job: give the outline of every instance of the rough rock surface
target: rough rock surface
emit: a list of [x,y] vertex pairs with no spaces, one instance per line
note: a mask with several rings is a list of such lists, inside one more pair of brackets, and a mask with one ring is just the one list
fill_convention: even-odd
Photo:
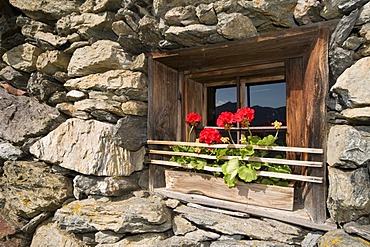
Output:
[[27,138],[39,136],[46,133],[57,126],[63,121],[65,120],[57,110],[45,104],[41,104],[34,99],[24,96],[14,96],[7,93],[4,89],[0,88],[0,138],[16,143],[27,141]]
[[143,73],[139,72],[133,72],[129,70],[111,70],[104,73],[94,74],[79,78],[69,80],[63,85],[69,90],[73,89],[80,90],[95,90],[112,92],[116,95],[125,95],[132,99],[145,100],[148,98],[147,93],[147,78]]
[[60,1],[46,0],[24,1],[22,0],[10,0],[9,3],[14,6],[22,10],[28,16],[37,20],[46,20],[44,21],[54,20],[58,19],[68,14],[73,12],[78,11],[78,7],[84,2],[81,0],[64,0]]
[[370,79],[370,70],[368,69],[370,66],[370,57],[366,57],[361,59],[341,74],[337,80],[336,84],[330,90],[337,93],[345,106],[351,108],[357,107],[366,106],[370,105],[370,90],[364,90],[362,89],[367,88],[368,82]]
[[37,73],[32,73],[28,82],[27,88],[27,92],[32,96],[36,98],[41,101],[45,102],[50,98],[53,93],[65,91],[62,84],[61,84],[53,78],[52,77],[42,73],[36,72]]
[[333,219],[337,222],[347,222],[356,220],[363,216],[370,214],[370,180],[368,168],[360,168],[355,170],[343,171],[335,168],[329,167],[329,187],[327,203],[328,209],[332,219]]
[[348,123],[360,125],[365,125],[370,122],[370,107],[368,106],[369,107],[365,107],[350,109],[345,109],[342,113],[342,114],[346,119],[348,122]]
[[29,78],[29,74],[25,72],[18,71],[13,68],[10,66],[6,66],[0,70],[0,78],[15,87],[19,89],[21,89],[26,90],[27,84]]
[[257,35],[257,31],[251,20],[246,16],[240,13],[227,14],[223,13],[224,14],[219,14],[218,17],[217,32],[225,38],[230,40],[239,39],[250,37]]
[[[166,239],[168,234],[164,233],[146,233],[142,234],[138,234],[131,236],[126,237],[120,241],[113,244],[100,244],[96,246],[99,247],[128,247],[126,246],[135,247],[152,247],[156,246],[157,243],[163,243],[162,240]],[[161,247],[166,247],[163,245],[161,245]],[[177,246],[179,245],[174,245]]]
[[141,170],[143,166],[144,152],[143,148],[136,152],[131,152],[122,148],[113,142],[113,129],[114,125],[93,120],[84,121],[79,119],[69,119],[56,129],[43,138],[33,144],[30,149],[31,153],[40,159],[51,163],[58,164],[63,167],[69,169],[88,175],[107,176],[128,176],[135,171]]
[[291,244],[297,244],[302,241],[306,233],[301,229],[284,223],[276,224],[272,221],[270,222],[252,218],[246,219],[225,215],[218,213],[182,206],[175,208],[175,212],[182,214],[184,218],[185,218],[199,226],[203,229],[209,229],[226,234],[232,235],[233,234],[239,234],[247,236],[254,239],[269,241],[276,241]]
[[62,230],[56,225],[56,223],[49,222],[44,224],[37,228],[37,229],[33,237],[32,242],[30,247],[41,247],[50,246],[46,243],[52,243],[53,246],[58,246],[79,247],[83,247],[88,246],[82,242],[82,241],[78,239],[72,234]]
[[59,208],[66,199],[73,196],[72,191],[72,182],[67,178],[58,174],[54,174],[49,166],[41,162],[15,161],[7,161],[4,165],[4,176],[3,180],[5,188],[6,202],[5,207],[8,209],[25,218],[31,218],[45,211],[53,211]]
[[3,142],[0,139],[0,161],[1,159],[6,160],[16,160],[22,157],[24,154],[22,150],[20,148],[13,145],[11,143]]
[[53,75],[57,72],[60,71],[66,72],[67,70],[68,65],[70,61],[70,55],[63,52],[55,50],[51,50],[53,51],[47,51],[43,53],[38,57],[36,65],[38,70],[39,71],[46,74]]
[[112,41],[106,40],[100,40],[89,46],[79,48],[74,52],[69,64],[68,69],[68,76],[82,76],[101,72],[105,72],[109,70],[120,69],[124,69],[129,68],[132,62],[129,56],[121,47],[118,43]]
[[86,232],[106,230],[110,230],[119,233],[127,233],[164,232],[171,228],[171,216],[170,212],[162,201],[158,198],[141,198],[134,197],[127,199],[110,200],[106,198],[102,198],[97,200],[93,199],[87,199],[78,201],[74,201],[64,206],[55,213],[54,219],[58,224],[62,228],[72,232]]
[[358,237],[354,237],[344,232],[344,230],[340,229],[336,229],[328,232],[321,237],[318,244],[318,247],[334,246],[341,247],[355,246],[358,247],[366,247],[370,245],[370,242],[365,240]]
[[323,8],[323,4],[320,2],[316,0],[298,0],[296,6],[294,10],[294,17],[296,21],[300,24],[307,24],[314,23],[320,21],[324,20],[323,19],[319,14],[322,8]]
[[137,151],[145,144],[147,136],[146,132],[147,128],[147,118],[139,116],[128,115],[123,117],[119,120],[114,128],[114,142],[118,145],[122,147],[131,151]]
[[129,193],[136,190],[140,189],[137,178],[133,176],[127,177],[98,177],[77,175],[73,180],[74,188],[73,192],[76,199],[81,199],[85,196],[91,195],[114,196],[121,196]]
[[329,132],[328,141],[328,150],[327,161],[330,166],[338,166],[344,168],[350,168],[365,167],[369,164],[370,160],[370,127],[366,126],[359,126],[355,127],[346,125],[336,125],[331,128]]
[[41,54],[42,50],[37,47],[33,45],[26,43],[9,50],[2,57],[3,61],[14,68],[25,72],[31,72],[35,70],[36,70],[36,63],[37,57]]
[[367,240],[368,241],[370,241],[370,224],[362,225],[355,222],[348,222],[350,223],[346,223],[343,227],[346,232],[350,234],[355,234]]

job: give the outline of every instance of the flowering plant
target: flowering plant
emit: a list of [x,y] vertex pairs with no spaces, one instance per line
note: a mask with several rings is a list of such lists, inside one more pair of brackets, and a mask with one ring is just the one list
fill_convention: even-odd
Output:
[[[247,144],[243,148],[211,148],[205,147],[175,146],[171,148],[177,152],[187,152],[200,154],[213,155],[217,158],[212,162],[206,159],[198,157],[178,156],[174,156],[170,159],[180,164],[190,164],[193,168],[201,170],[204,166],[221,167],[223,178],[226,184],[230,187],[235,186],[239,179],[248,182],[257,181],[264,184],[271,184],[284,186],[288,186],[288,181],[277,178],[264,178],[260,179],[257,174],[258,170],[265,171],[287,173],[291,173],[291,169],[288,165],[274,164],[270,164],[266,162],[260,162],[243,160],[247,157],[265,157],[269,155],[267,151],[263,150],[255,150],[252,145],[265,146],[276,146],[276,142],[278,138],[279,129],[281,128],[281,122],[276,121],[272,124],[276,130],[275,135],[269,135],[262,138],[258,136],[253,135],[250,129],[250,124],[254,118],[254,109],[245,107],[240,109],[234,114],[230,112],[222,112],[219,116],[216,122],[217,126],[223,128],[228,133],[228,137],[223,137],[216,128],[205,128],[200,132],[198,142],[202,143],[213,144],[222,143],[235,144],[230,131],[234,124],[238,124],[242,127],[247,128],[248,136],[242,135],[239,141],[242,144]],[[200,123],[201,116],[192,112],[187,116],[187,122],[192,126],[189,133]],[[224,156],[237,156],[242,158],[233,158],[227,161],[220,159]],[[222,175],[219,173],[213,173],[217,176]]]

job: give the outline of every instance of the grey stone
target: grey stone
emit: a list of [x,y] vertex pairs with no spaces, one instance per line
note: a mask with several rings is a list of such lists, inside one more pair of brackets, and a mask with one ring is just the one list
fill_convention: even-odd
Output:
[[122,2],[122,0],[87,0],[80,6],[79,10],[83,13],[87,12],[98,13],[108,11],[116,12],[120,7]]
[[321,237],[319,241],[318,246],[319,247],[333,246],[333,242],[337,247],[347,247],[352,246],[361,247],[365,247],[370,245],[370,242],[367,241],[357,237],[354,237],[344,232],[344,230],[340,229],[336,229],[328,232]]
[[59,103],[56,105],[56,109],[65,114],[72,117],[86,120],[92,118],[90,114],[90,113],[80,110],[77,109],[73,104],[66,102],[61,102],[63,103]]
[[248,17],[240,13],[236,13],[230,14],[220,13],[218,16],[217,32],[225,38],[230,40],[239,39],[250,37],[257,35],[257,31],[252,22]]
[[38,32],[51,32],[53,31],[52,27],[42,22],[36,21],[30,18],[23,16],[18,16],[16,21],[17,25],[21,27],[21,33],[25,36],[33,39],[37,31]]
[[221,241],[215,241],[211,243],[210,247],[238,247],[242,246],[249,247],[291,247],[296,245],[290,245],[275,241],[269,241],[249,240],[223,240]]
[[3,61],[14,68],[25,72],[31,72],[36,70],[36,62],[37,58],[42,52],[39,48],[33,45],[26,43],[21,45],[20,45],[6,52],[2,57]]
[[90,91],[90,89],[88,93],[90,99],[101,100],[101,101],[110,100],[119,102],[123,103],[128,101],[129,99],[130,98],[124,95],[116,95],[114,91]]
[[[138,172],[139,179],[138,183],[140,187],[140,188],[148,190],[149,188],[149,170],[147,169],[143,169],[142,171]],[[166,205],[168,206],[167,203]]]
[[102,121],[113,123],[117,123],[120,118],[116,115],[106,111],[102,110],[93,110],[92,112],[91,110],[91,115],[95,117],[97,120]]
[[47,102],[50,96],[56,92],[61,91],[65,91],[65,90],[61,84],[50,76],[37,72],[36,73],[32,73],[28,82],[27,89],[27,93],[28,91],[29,95],[34,97],[40,101],[42,101]]
[[338,5],[338,10],[339,8],[340,12],[346,15],[357,9],[361,8],[363,5],[369,2],[369,0],[351,0],[344,2],[340,2]]
[[263,0],[261,1],[246,1],[238,2],[243,8],[242,13],[247,16],[252,20],[256,27],[259,27],[263,23],[268,22],[267,24],[275,26],[276,31],[276,26],[283,27],[292,27],[296,26],[293,16],[294,10],[296,6],[297,2],[296,0],[278,1],[280,0]]
[[318,241],[323,234],[324,233],[318,233],[312,232],[314,233],[308,233],[304,240],[302,241],[301,246],[304,247],[316,247],[318,242]]
[[77,90],[72,90],[70,91],[66,94],[67,100],[72,101],[76,101],[81,100],[87,98],[87,96],[84,92]]
[[64,121],[65,119],[57,110],[45,104],[41,104],[34,99],[24,96],[14,96],[9,94],[0,87],[0,98],[2,99],[0,102],[0,138],[15,143],[20,143],[24,142],[29,138],[40,136],[57,127],[60,123]]
[[359,32],[362,37],[364,37],[367,42],[369,42],[370,40],[370,23],[367,23],[363,25],[362,26]]
[[121,196],[129,193],[140,188],[138,185],[138,180],[135,176],[125,177],[98,177],[78,175],[73,179],[74,187],[74,195],[76,199],[81,199],[89,195],[114,196]]
[[58,91],[54,93],[50,96],[50,97],[48,101],[49,104],[54,105],[67,101],[66,92],[64,91],[62,92]]
[[96,243],[105,244],[110,244],[118,242],[124,235],[125,234],[119,234],[112,231],[100,231],[96,233],[95,234],[95,241]]
[[169,199],[166,200],[166,203],[167,207],[174,209],[178,206],[180,205],[180,201],[177,201],[179,200],[169,198]]
[[193,25],[189,25],[185,27],[170,26],[165,33],[165,38],[166,40],[178,43],[180,46],[189,47],[206,44],[208,42],[211,35],[217,34],[217,26],[208,26],[201,24],[195,24]]
[[370,2],[369,2],[363,6],[360,10],[360,14],[359,16],[356,24],[360,25],[362,24],[366,24],[364,23],[370,22]]
[[112,124],[91,120],[84,121],[79,119],[69,119],[56,129],[41,139],[31,146],[30,152],[38,158],[53,164],[58,164],[62,167],[76,171],[86,175],[109,176],[128,176],[134,172],[142,169],[143,165],[145,149],[143,148],[135,152],[131,152],[120,147],[112,141],[114,128]]
[[53,47],[58,48],[62,47],[67,44],[68,40],[66,37],[62,37],[54,34],[50,32],[46,32],[38,31],[34,34],[34,40],[35,38],[38,43],[48,44],[52,46]]
[[364,38],[353,36],[349,36],[345,41],[342,46],[344,49],[355,50],[357,50],[365,41],[365,39]]
[[[128,247],[126,246],[135,247],[151,247],[155,246],[156,243],[160,242],[166,238],[168,234],[162,233],[145,233],[141,234],[138,234],[130,236],[124,238],[120,241],[113,244],[99,244],[95,247]],[[163,245],[160,247],[164,247]]]
[[327,204],[331,217],[336,222],[347,222],[359,219],[361,217],[370,213],[370,181],[368,168],[359,168],[355,170],[345,171],[331,167],[329,167],[329,188]]
[[131,34],[125,35],[121,34],[118,39],[117,41],[121,46],[124,50],[132,54],[139,54],[143,52],[147,52],[148,50],[148,48],[143,44],[138,35],[134,34],[135,35],[129,35]]
[[320,15],[320,13],[321,9],[322,11],[323,5],[320,1],[314,0],[298,0],[296,6],[294,10],[294,17],[297,22],[301,25],[306,25],[312,23],[319,22],[324,20]]
[[46,74],[52,75],[59,71],[61,71],[66,72],[71,58],[69,54],[57,50],[53,50],[51,51],[47,51],[43,53],[38,57],[36,65],[38,71],[39,71]]
[[[140,40],[148,49],[149,50],[156,50],[158,46],[159,41],[163,39],[164,38],[159,30],[159,24],[155,18],[146,15],[142,18],[139,20],[138,35]],[[145,51],[141,51],[140,53],[141,53]]]
[[[178,215],[174,217],[173,222],[173,231],[175,235],[184,235],[187,233],[197,230],[197,228],[188,221],[181,216]],[[167,206],[167,202],[166,200],[166,204]],[[217,239],[219,237],[218,235]]]
[[165,232],[171,228],[171,216],[170,212],[165,205],[160,199],[152,197],[148,198],[139,198],[134,197],[127,199],[109,200],[105,197],[98,200],[92,199],[87,199],[78,201],[74,201],[57,210],[55,214],[54,219],[60,227],[65,228],[67,231],[85,233],[93,231],[101,231],[106,230],[113,231],[117,233],[128,233]]
[[34,19],[39,20],[43,20],[46,22],[52,20],[56,20],[70,13],[78,11],[78,7],[84,2],[80,0],[74,0],[72,1],[68,0],[64,0],[56,2],[52,0],[35,0],[30,2],[26,2],[21,0],[10,0],[9,3],[15,7],[20,9],[24,13],[28,16]]
[[199,247],[202,245],[195,240],[196,239],[191,239],[181,236],[172,236],[172,237],[165,239],[161,241],[156,242],[152,244],[152,247],[170,247],[174,246],[191,247]]
[[7,220],[4,216],[0,214],[0,239],[3,239],[5,237],[13,234],[16,233],[16,227],[13,225],[11,221]]
[[113,139],[116,144],[128,150],[132,151],[136,151],[140,149],[146,142],[147,122],[147,118],[140,116],[126,115],[121,118],[117,123],[114,128],[114,135]]
[[179,6],[196,5],[200,3],[204,3],[207,4],[215,1],[210,0],[204,0],[200,1],[196,0],[154,0],[153,3],[153,12],[155,16],[164,16],[165,13],[169,10],[175,7]]
[[365,225],[361,225],[355,222],[348,222],[350,223],[346,223],[343,227],[345,231],[346,232],[350,234],[355,234],[369,241],[370,241],[370,224]]
[[112,70],[105,73],[89,75],[84,77],[69,80],[63,85],[70,90],[74,89],[83,91],[86,90],[95,90],[113,92],[117,95],[124,95],[130,98],[130,99],[145,100],[147,99],[147,84],[148,80],[146,76],[142,73],[138,72],[133,72],[129,70]]
[[18,147],[15,146],[10,143],[0,141],[0,159],[7,160],[16,160],[20,158],[24,155],[23,151]]
[[336,47],[333,49],[329,50],[329,65],[330,71],[329,69],[330,82],[330,86],[333,86],[336,82],[339,76],[348,68],[352,65],[354,61],[353,57],[354,53],[355,52],[351,50],[347,50],[340,47]]
[[116,69],[122,69],[129,68],[132,62],[128,54],[122,49],[118,43],[112,41],[106,40],[100,40],[89,46],[79,48],[74,52],[69,64],[68,69],[68,76],[82,76],[94,73],[98,73]]
[[147,103],[142,101],[137,101],[132,100],[122,103],[121,107],[124,114],[129,115],[143,116],[147,116],[148,112],[148,105]]
[[45,211],[53,211],[60,207],[65,200],[73,195],[72,192],[72,182],[62,175],[52,173],[51,168],[44,163],[40,162],[16,161],[7,161],[4,165],[4,181],[6,200],[6,208],[13,211],[18,215],[25,218],[32,218]]
[[352,108],[370,105],[370,90],[364,90],[364,88],[367,88],[368,82],[370,79],[370,70],[368,70],[370,63],[370,57],[366,57],[361,59],[349,68],[341,75],[340,75],[335,84],[330,90],[337,93],[339,97],[342,101],[344,106]]
[[134,31],[137,32],[138,30],[138,23],[140,19],[141,18],[139,14],[126,8],[122,8],[118,10],[115,16],[116,20],[121,20],[125,21],[130,28]]
[[75,32],[79,33],[80,37],[85,40],[89,40],[90,38],[99,39],[109,39],[113,40],[117,38],[111,29],[112,24],[114,21],[114,12],[103,12],[98,14],[90,13],[83,13],[79,15],[75,13],[63,17],[57,21],[56,28],[59,35],[64,36],[71,34]]
[[197,242],[202,242],[216,240],[221,236],[218,234],[213,232],[209,232],[199,229],[197,229],[197,230],[189,232],[185,234],[185,238],[187,238],[194,241],[194,240]]
[[51,244],[51,246],[57,246],[80,247],[88,247],[85,243],[78,239],[72,234],[59,228],[56,223],[51,222],[47,222],[39,227],[38,227],[32,239],[32,243],[31,243],[30,247],[44,247],[47,245]]
[[147,74],[147,71],[148,63],[146,55],[143,53],[140,54],[134,58],[134,60],[130,68],[131,71],[136,72],[141,72],[145,74]]
[[114,33],[118,36],[123,35],[136,35],[136,33],[125,21],[119,20],[120,21],[113,22],[112,25],[112,29]]
[[301,242],[306,234],[306,232],[297,227],[290,226],[284,223],[275,224],[276,222],[271,223],[257,219],[248,218],[248,219],[231,216],[199,209],[192,208],[184,206],[179,206],[174,211],[183,215],[187,219],[203,229],[208,229],[217,231],[217,232],[231,235],[238,234],[246,236],[258,240],[273,241],[277,241],[289,244],[297,244]]
[[188,6],[182,7],[177,7],[173,8],[166,13],[164,17],[165,20],[168,25],[175,26],[184,26],[192,24],[197,24],[199,23],[195,10],[195,6],[189,5]]
[[0,70],[0,78],[7,82],[13,86],[19,89],[25,90],[27,89],[27,85],[29,78],[29,73],[21,72],[16,70],[10,66],[8,66]]
[[341,18],[343,15],[344,14],[340,12],[338,6],[348,1],[349,0],[329,0],[324,2],[324,7],[320,13],[321,16],[326,19],[334,19]]
[[356,126],[356,127],[345,125],[338,125],[332,127],[329,132],[328,141],[327,154],[327,163],[331,166],[338,166],[344,168],[352,168],[365,167],[369,164],[370,158],[370,127],[366,126]]
[[363,107],[361,108],[347,109],[342,112],[343,116],[347,119],[348,123],[352,124],[356,124],[359,125],[364,124],[364,125],[370,122],[370,107]]
[[329,45],[330,49],[335,49],[333,48],[337,46],[341,47],[346,39],[348,38],[356,22],[359,15],[359,11],[357,10],[351,13],[351,14],[347,16],[343,16],[337,25],[335,30],[334,31],[331,35],[330,41]]
[[196,14],[201,24],[209,25],[213,25],[217,24],[217,16],[215,11],[213,7],[215,5],[212,3],[210,4],[201,4],[196,7]]
[[85,111],[90,112],[98,110],[106,111],[116,115],[118,116],[122,116],[125,114],[124,113],[121,107],[121,103],[120,102],[112,101],[103,101],[91,99],[83,99],[85,100],[78,101],[74,103],[74,108],[79,111]]
[[54,214],[51,212],[43,212],[33,218],[25,225],[20,229],[23,232],[30,233],[34,233],[38,225],[39,225],[46,220],[52,216]]
[[72,54],[74,53],[76,49],[91,45],[91,42],[87,41],[77,41],[79,42],[75,42],[71,44],[68,48],[64,50],[65,53]]

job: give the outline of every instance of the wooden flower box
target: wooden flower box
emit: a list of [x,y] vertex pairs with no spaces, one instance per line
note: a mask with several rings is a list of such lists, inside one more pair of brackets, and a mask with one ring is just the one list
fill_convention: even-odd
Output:
[[241,181],[234,187],[229,188],[224,182],[222,178],[207,174],[172,170],[165,170],[166,190],[175,191],[190,194],[199,194],[214,198],[248,204],[286,210],[293,210],[294,196],[294,188],[293,183],[286,187],[260,184],[256,183],[245,183]]
[[[170,191],[178,192],[189,195],[195,194],[217,199],[251,205],[291,211],[294,209],[294,195],[295,190],[294,185],[296,181],[307,182],[319,184],[323,184],[323,178],[321,177],[298,174],[290,174],[265,171],[257,171],[258,176],[265,177],[285,179],[291,181],[288,187],[273,185],[267,185],[253,182],[247,183],[239,180],[236,186],[229,188],[225,183],[223,178],[213,176],[208,172],[222,172],[220,167],[204,166],[203,170],[196,170],[189,164],[180,164],[168,160],[173,156],[184,156],[201,158],[211,160],[215,160],[216,156],[202,154],[183,152],[175,152],[168,148],[170,146],[178,145],[213,148],[243,148],[247,145],[235,144],[217,144],[211,145],[200,143],[148,140],[148,152],[149,158],[147,164],[166,167],[164,171],[165,179],[165,190]],[[307,168],[319,168],[323,166],[323,162],[321,161],[269,158],[257,157],[222,156],[219,160],[225,160],[238,159],[250,162],[267,162],[271,164],[286,164],[290,166],[299,166]],[[320,155],[323,153],[323,149],[276,146],[253,146],[254,149],[294,153],[302,153]]]

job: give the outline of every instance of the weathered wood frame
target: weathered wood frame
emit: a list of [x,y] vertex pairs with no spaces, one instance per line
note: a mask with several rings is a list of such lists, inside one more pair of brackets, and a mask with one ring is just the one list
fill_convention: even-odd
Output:
[[[265,34],[255,37],[242,40],[219,44],[152,54],[149,60],[149,104],[148,139],[157,140],[184,140],[187,126],[185,122],[186,114],[191,111],[200,112],[206,112],[205,106],[207,101],[207,82],[214,80],[225,75],[236,75],[243,73],[250,77],[251,82],[261,80],[265,77],[271,78],[284,76],[287,84],[287,146],[305,147],[326,148],[326,108],[325,104],[328,90],[328,41],[331,32],[338,21],[330,21],[288,30]],[[326,211],[327,179],[322,184],[304,183],[302,190],[302,202],[314,223],[323,223],[327,220]],[[164,172],[162,166],[150,165],[150,189],[164,187]],[[318,169],[303,168],[300,173],[315,176],[326,177],[326,165]],[[314,157],[299,157],[304,159],[315,160]],[[285,70],[280,70],[283,62]],[[263,73],[269,67],[267,75]]]

